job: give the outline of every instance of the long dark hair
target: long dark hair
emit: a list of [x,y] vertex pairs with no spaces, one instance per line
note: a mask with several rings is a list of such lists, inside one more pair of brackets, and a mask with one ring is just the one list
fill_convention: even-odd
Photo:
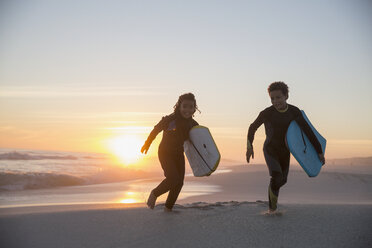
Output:
[[181,104],[184,100],[190,100],[194,102],[195,110],[197,110],[200,114],[201,112],[198,108],[194,94],[190,93],[186,93],[179,96],[177,103],[174,106],[174,113],[177,114],[179,113],[179,111]]

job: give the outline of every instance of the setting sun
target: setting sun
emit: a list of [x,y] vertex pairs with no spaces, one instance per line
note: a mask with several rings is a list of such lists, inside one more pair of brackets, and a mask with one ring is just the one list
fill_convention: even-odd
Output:
[[123,135],[112,139],[108,141],[108,145],[110,149],[119,160],[125,164],[131,164],[137,162],[141,156],[140,150],[143,142],[137,136],[133,135]]

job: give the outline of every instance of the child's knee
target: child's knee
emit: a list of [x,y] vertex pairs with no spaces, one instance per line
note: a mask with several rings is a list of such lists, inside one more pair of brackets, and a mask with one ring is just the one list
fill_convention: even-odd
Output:
[[277,190],[287,182],[287,178],[283,177],[282,173],[278,172],[273,172],[271,178],[271,187],[275,190]]
[[172,180],[170,180],[171,187],[174,188],[182,188],[183,186],[184,181],[182,177],[174,177],[176,178],[172,178]]

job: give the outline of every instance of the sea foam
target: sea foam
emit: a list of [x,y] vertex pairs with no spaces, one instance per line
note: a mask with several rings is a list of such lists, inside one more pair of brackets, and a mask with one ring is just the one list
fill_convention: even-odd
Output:
[[88,182],[84,179],[79,177],[65,174],[43,173],[12,173],[0,172],[0,190],[5,191],[21,190],[30,189],[37,189],[58,187],[67,186],[71,186],[82,185]]

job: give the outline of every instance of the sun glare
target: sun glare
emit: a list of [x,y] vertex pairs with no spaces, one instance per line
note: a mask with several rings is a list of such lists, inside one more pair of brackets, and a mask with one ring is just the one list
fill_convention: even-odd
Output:
[[137,162],[141,156],[141,152],[140,151],[143,141],[136,136],[134,135],[123,135],[109,140],[108,144],[110,149],[120,161],[121,162],[127,165],[130,164]]
[[140,196],[138,192],[127,192],[126,191],[125,196],[127,196],[119,200],[119,202],[125,204],[138,203],[143,201],[143,200]]
[[125,204],[137,203],[137,200],[133,199],[124,199],[119,202]]

